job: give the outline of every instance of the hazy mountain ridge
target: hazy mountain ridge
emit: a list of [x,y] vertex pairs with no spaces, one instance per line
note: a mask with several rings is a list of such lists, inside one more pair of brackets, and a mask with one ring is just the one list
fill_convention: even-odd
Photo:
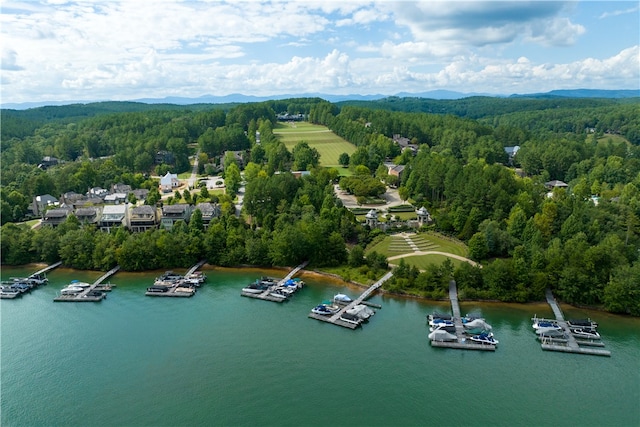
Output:
[[[169,104],[178,105],[246,103],[305,97],[318,97],[331,102],[339,102],[352,100],[365,101],[372,101],[392,97],[404,97],[423,98],[441,100],[452,100],[478,96],[502,98],[603,98],[614,99],[640,97],[640,90],[632,89],[613,90],[595,89],[575,89],[571,90],[554,90],[543,93],[521,94],[504,95],[472,92],[467,93],[445,90],[435,90],[417,93],[402,92],[394,95],[373,94],[365,95],[356,94],[344,95],[336,95],[316,93],[275,95],[269,96],[258,96],[239,94],[231,94],[222,96],[208,95],[203,95],[199,97],[178,97],[172,96],[161,98],[142,98],[123,101],[112,101],[116,102],[130,102],[148,104]],[[106,101],[102,100],[93,100],[91,101],[51,101],[16,103],[3,103],[1,108],[22,110],[47,106],[58,106],[76,104],[86,104]]]

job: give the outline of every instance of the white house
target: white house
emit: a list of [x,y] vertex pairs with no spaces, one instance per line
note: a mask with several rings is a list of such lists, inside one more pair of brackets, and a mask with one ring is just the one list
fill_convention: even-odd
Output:
[[160,190],[165,193],[172,191],[179,186],[179,182],[177,174],[172,174],[167,171],[166,175],[161,178],[160,183]]

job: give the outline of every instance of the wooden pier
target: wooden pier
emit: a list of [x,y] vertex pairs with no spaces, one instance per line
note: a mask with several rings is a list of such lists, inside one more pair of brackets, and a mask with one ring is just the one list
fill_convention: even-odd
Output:
[[604,347],[604,343],[585,340],[577,340],[573,335],[555,298],[550,289],[546,289],[546,299],[552,310],[556,319],[557,324],[564,330],[564,338],[553,338],[543,337],[541,340],[541,347],[543,350],[603,356],[611,356],[610,351],[599,348],[592,347]]
[[296,267],[292,270],[282,279],[277,282],[277,284],[268,287],[264,292],[260,293],[255,293],[241,292],[241,296],[268,301],[276,302],[280,302],[287,301],[289,298],[281,298],[271,295],[271,292],[276,288],[283,285],[308,264],[308,261],[306,261]]
[[462,318],[458,300],[457,287],[455,280],[451,280],[449,284],[449,297],[452,308],[452,319],[454,322],[457,341],[447,341],[431,340],[431,346],[436,347],[471,350],[491,351],[495,351],[496,345],[477,343],[467,339],[464,327],[462,323]]
[[367,289],[357,298],[343,307],[336,313],[332,315],[322,315],[313,313],[309,313],[308,317],[325,322],[351,329],[357,328],[360,324],[360,323],[345,320],[341,318],[342,314],[359,304],[363,304],[370,295],[383,285],[383,283],[393,276],[393,272],[387,272],[382,278]]
[[189,269],[185,275],[186,276],[188,276],[194,273],[203,266],[206,262],[206,260],[202,260],[200,261]]
[[[107,284],[103,284],[101,283],[114,275],[120,268],[120,266],[116,266],[104,274],[99,278],[90,286],[88,288],[77,294],[67,295],[59,295],[54,298],[54,302],[99,302],[106,298],[105,292],[111,291],[113,285]],[[94,291],[99,291],[101,292],[98,296]]]
[[62,261],[59,261],[44,268],[32,274],[31,276],[37,276],[35,275],[45,274],[50,271],[62,265]]
[[[191,297],[196,293],[195,289],[185,284],[181,281],[179,281],[168,286],[166,292],[151,292],[147,290],[145,293],[146,296],[161,297]],[[184,277],[186,277],[193,274],[205,264],[207,260],[202,260],[193,266],[186,272]]]

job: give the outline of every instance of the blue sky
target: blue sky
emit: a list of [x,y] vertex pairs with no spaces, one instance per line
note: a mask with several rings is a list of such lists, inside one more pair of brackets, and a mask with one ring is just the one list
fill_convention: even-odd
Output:
[[640,84],[640,2],[590,1],[568,2],[544,1],[471,1],[421,2],[401,1],[358,2],[349,0],[265,2],[251,1],[63,1],[6,1],[2,2],[0,33],[2,37],[1,84],[2,103],[57,101],[125,100],[149,97],[223,95],[237,93],[260,96],[317,93],[341,95],[415,93],[441,89],[472,93],[503,94],[541,92],[557,89],[638,89]]

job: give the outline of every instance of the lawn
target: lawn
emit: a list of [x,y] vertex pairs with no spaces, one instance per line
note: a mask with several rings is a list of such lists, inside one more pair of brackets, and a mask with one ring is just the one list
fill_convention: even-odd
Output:
[[[467,256],[467,248],[463,243],[455,241],[433,233],[420,233],[411,236],[411,241],[422,251],[435,251],[449,253],[463,256]],[[373,246],[366,249],[366,254],[375,251],[384,255],[390,257],[413,252],[405,239],[398,235],[391,235]],[[429,258],[435,255],[428,255]]]
[[464,261],[462,261],[442,255],[433,254],[431,255],[418,255],[392,260],[390,263],[397,265],[399,264],[401,259],[408,265],[414,266],[421,270],[425,270],[428,265],[441,265],[446,259],[450,260],[455,268],[459,267]]
[[325,126],[317,125],[306,122],[295,122],[291,124],[279,123],[274,127],[274,133],[285,145],[290,152],[301,140],[307,142],[309,146],[315,148],[320,153],[320,165],[326,167],[337,167],[339,171],[349,171],[340,166],[338,161],[340,154],[345,153],[350,155],[354,153],[356,149],[354,145],[336,135]]

